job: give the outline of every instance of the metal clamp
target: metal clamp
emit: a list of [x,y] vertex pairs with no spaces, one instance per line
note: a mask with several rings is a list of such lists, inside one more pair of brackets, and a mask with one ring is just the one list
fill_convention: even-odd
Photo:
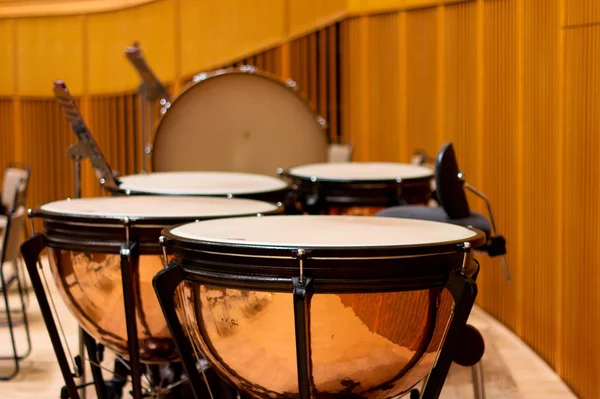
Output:
[[130,220],[128,217],[124,217],[123,222],[125,228],[126,236],[126,241],[129,242],[130,236],[130,229],[129,231],[130,224]]
[[462,249],[464,252],[463,260],[461,268],[461,274],[466,277],[471,277],[474,273],[471,266],[472,262],[472,247],[470,242],[464,242],[462,245]]
[[299,278],[299,283],[302,284],[305,282],[304,275],[304,269],[303,271],[304,265],[304,260],[306,257],[306,253],[305,249],[298,249],[296,252],[296,257],[299,261],[299,271],[300,269]]
[[169,263],[168,260],[168,258],[166,250],[166,244],[167,242],[166,237],[165,237],[161,235],[159,238],[159,242],[160,246],[161,246],[165,264],[165,268],[167,268]]
[[[466,182],[464,174],[461,171],[458,175],[458,178],[463,181],[464,187],[484,201],[487,207],[490,220],[491,224],[492,234],[494,237],[498,237],[495,220],[492,209],[491,204],[487,196],[473,186]],[[506,255],[502,253],[501,257],[501,261],[503,266],[505,277],[508,283],[512,282],[510,271],[507,264]]]

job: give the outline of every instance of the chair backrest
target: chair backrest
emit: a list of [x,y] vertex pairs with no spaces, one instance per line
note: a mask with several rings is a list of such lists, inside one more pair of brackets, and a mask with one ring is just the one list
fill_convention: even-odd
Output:
[[22,233],[25,223],[25,206],[18,206],[9,212],[7,224],[3,235],[2,250],[2,262],[7,262],[12,261],[20,256],[20,248]]
[[435,172],[436,193],[438,201],[450,219],[467,218],[470,214],[470,210],[465,191],[463,182],[459,177],[459,170],[455,154],[452,143],[446,143],[439,152],[436,159]]
[[346,144],[334,143],[330,143],[328,149],[328,162],[333,163],[346,162],[350,162],[352,158],[353,150],[354,147],[352,143]]
[[[1,199],[3,205],[9,210],[13,207],[15,199],[19,201],[16,205],[23,205],[26,200],[26,195],[30,173],[28,166],[18,166],[15,164],[11,164],[5,171],[4,176]],[[19,195],[15,195],[18,189]]]

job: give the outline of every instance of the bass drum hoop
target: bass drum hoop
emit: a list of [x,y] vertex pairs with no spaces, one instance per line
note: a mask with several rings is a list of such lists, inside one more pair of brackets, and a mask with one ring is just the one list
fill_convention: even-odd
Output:
[[285,80],[273,74],[266,71],[260,70],[252,66],[244,65],[239,67],[231,67],[218,69],[210,72],[204,72],[194,76],[202,76],[202,78],[188,83],[181,92],[172,102],[168,108],[162,108],[162,116],[157,124],[152,138],[151,161],[151,170],[154,172],[161,172],[156,170],[155,159],[155,149],[159,134],[170,109],[174,107],[187,94],[197,85],[224,75],[249,74],[263,78],[279,84],[300,99],[305,108],[312,114],[316,124],[320,126],[327,144],[331,143],[331,140],[327,133],[328,127],[327,121],[312,109],[305,95],[298,91],[295,84],[291,79]]

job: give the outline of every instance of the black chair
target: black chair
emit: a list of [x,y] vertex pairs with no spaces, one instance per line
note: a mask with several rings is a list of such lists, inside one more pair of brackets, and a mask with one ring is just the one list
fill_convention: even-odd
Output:
[[[6,320],[1,322],[0,325],[9,327],[12,355],[0,356],[0,360],[11,360],[15,363],[13,370],[10,374],[0,376],[0,380],[10,380],[19,373],[19,362],[31,354],[31,341],[26,309],[26,291],[20,275],[18,266],[19,248],[25,222],[25,201],[24,196],[25,190],[20,189],[25,182],[21,181],[14,188],[15,192],[11,206],[6,217],[6,222],[2,236],[2,246],[0,250],[0,288],[4,301],[4,308],[0,313],[5,315]],[[18,350],[15,330],[19,325],[23,325],[26,335],[27,349],[20,355]],[[16,285],[21,305],[16,309],[10,307],[9,298],[9,289]],[[6,266],[12,268],[12,274],[7,273]],[[5,349],[10,345],[3,345]]]
[[[506,251],[506,239],[497,233],[495,222],[490,202],[485,195],[465,181],[464,176],[460,171],[457,163],[456,156],[452,143],[446,143],[439,152],[435,160],[435,198],[440,207],[414,206],[401,206],[388,208],[379,212],[376,216],[416,219],[444,222],[467,227],[471,226],[481,230],[488,236],[486,244],[476,249],[487,252],[492,257],[501,256],[506,278],[510,283],[511,279],[505,257]],[[466,196],[465,189],[467,189],[485,201],[489,214],[489,219],[481,213],[471,211]]]

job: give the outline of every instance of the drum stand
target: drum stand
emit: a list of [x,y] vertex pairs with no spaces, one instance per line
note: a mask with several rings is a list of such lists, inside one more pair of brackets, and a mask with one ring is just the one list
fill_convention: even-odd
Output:
[[[440,350],[429,374],[425,381],[423,390],[418,397],[422,399],[438,399],[455,354],[457,344],[466,324],[477,294],[477,287],[472,277],[479,269],[478,263],[475,273],[466,273],[466,265],[471,264],[472,258],[470,246],[464,246],[463,270],[451,273],[446,285],[454,300],[453,312],[446,328],[444,343]],[[198,372],[194,355],[194,350],[187,337],[177,314],[174,296],[180,283],[188,280],[201,284],[211,284],[211,278],[196,274],[187,274],[178,262],[171,262],[154,277],[153,284],[173,338],[177,347],[196,398],[200,398],[206,378]],[[293,307],[294,313],[299,399],[312,399],[317,392],[312,381],[312,371],[310,329],[310,302],[315,291],[310,276],[292,278]],[[370,292],[377,288],[369,285],[365,282],[365,292]],[[411,395],[419,394],[417,390],[412,390]],[[299,259],[305,256],[298,251]],[[389,287],[389,291],[394,291],[393,287]],[[398,291],[404,287],[396,287]]]
[[[126,382],[130,381],[132,386],[131,395],[134,399],[141,399],[146,397],[175,398],[190,397],[184,394],[186,388],[183,384],[187,379],[175,370],[173,378],[175,382],[165,387],[155,387],[147,376],[142,372],[137,331],[136,301],[134,282],[134,272],[137,268],[139,260],[139,242],[134,238],[129,236],[129,221],[124,219],[126,238],[119,251],[124,299],[124,305],[128,343],[128,362],[119,357],[115,362],[112,381],[104,381],[100,364],[105,349],[83,330],[82,335],[87,352],[96,393],[99,399],[120,399]],[[62,327],[59,322],[57,327],[52,310],[54,304],[51,295],[49,303],[46,293],[47,280],[40,278],[41,262],[39,263],[40,253],[50,244],[44,235],[36,233],[22,245],[21,250],[43,318],[47,328],[65,384],[60,399],[81,399],[78,390],[93,383],[87,383],[77,387],[74,378],[81,378],[83,367],[82,354],[72,358],[65,338],[65,347],[61,341]],[[142,375],[150,384],[149,389],[142,386]],[[151,372],[161,371],[149,366]],[[127,378],[128,373],[132,379]]]
[[[73,161],[74,167],[74,198],[81,198],[81,160],[86,157],[86,153],[84,145],[80,141],[67,148],[67,156]],[[79,356],[81,359],[84,355],[86,344],[86,333],[80,326],[79,331],[79,343],[78,348]],[[79,371],[80,383],[82,387],[82,399],[86,399],[86,393],[85,389],[86,383],[86,371],[85,367],[81,367]]]

